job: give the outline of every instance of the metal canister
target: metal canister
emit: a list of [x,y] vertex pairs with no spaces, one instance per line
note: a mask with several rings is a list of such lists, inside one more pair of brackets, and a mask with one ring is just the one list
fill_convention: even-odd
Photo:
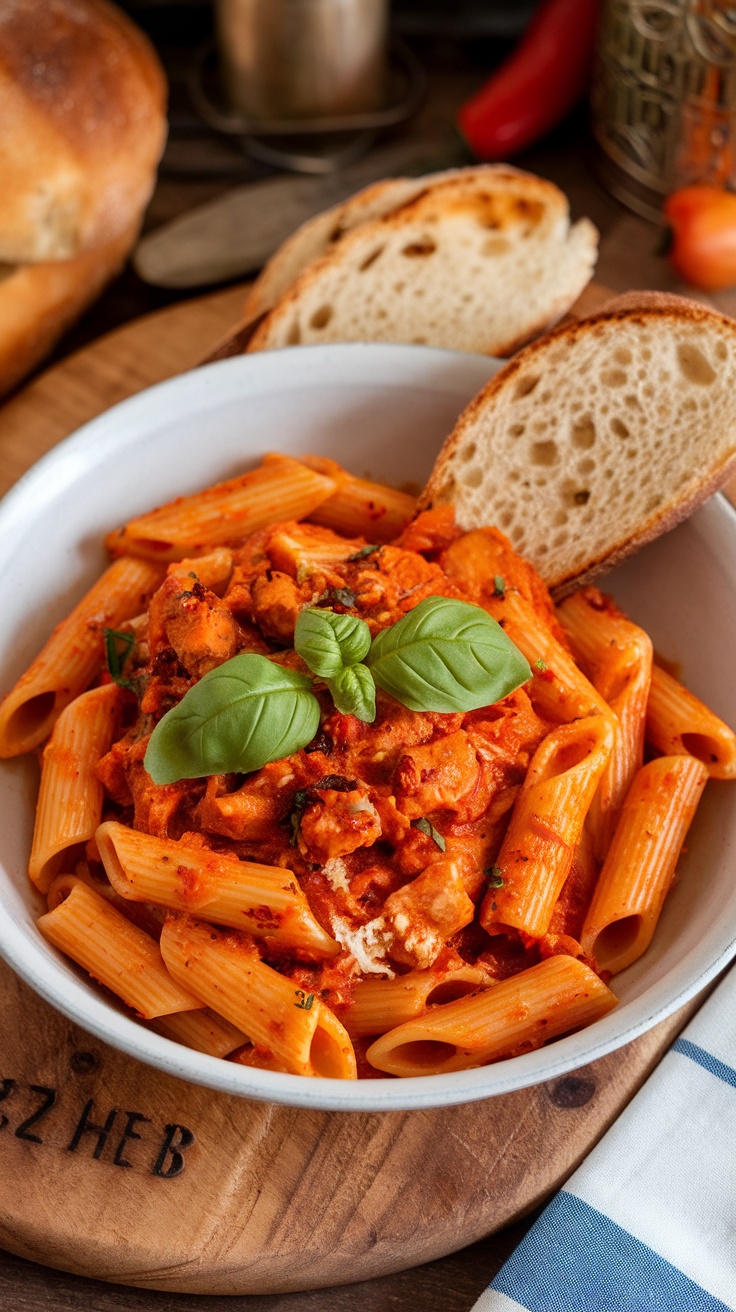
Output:
[[318,118],[370,111],[381,107],[385,94],[388,0],[216,0],[218,39],[226,92],[232,106],[253,120]]
[[657,219],[663,198],[675,189],[694,182],[736,187],[736,5],[713,0],[605,0],[600,28],[598,63],[592,90],[592,122],[598,145],[602,177],[612,192],[638,213]]

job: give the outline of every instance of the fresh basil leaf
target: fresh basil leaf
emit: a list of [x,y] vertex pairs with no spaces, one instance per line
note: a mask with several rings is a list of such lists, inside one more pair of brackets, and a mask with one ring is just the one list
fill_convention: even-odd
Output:
[[426,817],[422,817],[411,822],[412,826],[432,839],[443,853],[446,849],[446,843],[443,836],[431,823]]
[[344,668],[334,678],[329,680],[327,685],[337,708],[342,714],[351,714],[363,722],[372,723],[376,715],[376,696],[374,680],[370,670],[363,663]]
[[346,666],[351,666],[362,660],[369,650],[371,642],[370,630],[363,620],[355,616],[338,614],[331,610],[308,608],[299,613],[295,629],[294,645],[297,652],[319,678],[332,679]]
[[366,660],[377,685],[411,710],[447,713],[467,711],[494,704],[532,677],[530,667],[523,656],[492,617],[480,607],[465,602],[432,595],[396,623],[378,634],[374,640]]
[[282,759],[310,743],[319,728],[320,708],[309,677],[279,665],[263,656],[249,653],[236,656],[205,675],[154,728],[143,763],[156,785],[221,773],[249,773],[272,761]]

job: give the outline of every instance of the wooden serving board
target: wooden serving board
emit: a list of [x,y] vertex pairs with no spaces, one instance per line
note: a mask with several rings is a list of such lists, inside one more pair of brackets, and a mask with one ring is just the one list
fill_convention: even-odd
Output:
[[[152,1289],[209,1294],[261,1294],[328,1286],[393,1272],[450,1253],[522,1216],[561,1184],[633,1095],[697,1005],[697,1001],[627,1047],[577,1072],[538,1087],[464,1107],[406,1113],[320,1113],[240,1100],[175,1080],[130,1059],[86,1034],[48,1006],[0,963],[0,1248],[64,1270]],[[244,290],[233,289],[137,320],[47,371],[0,410],[0,491],[4,491],[34,460],[78,425],[125,396],[201,361],[238,319]],[[604,293],[593,286],[584,294],[586,310],[600,302]]]

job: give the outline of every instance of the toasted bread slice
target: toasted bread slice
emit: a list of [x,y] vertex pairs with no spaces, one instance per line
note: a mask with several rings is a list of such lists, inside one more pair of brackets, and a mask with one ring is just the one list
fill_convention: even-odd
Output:
[[249,290],[244,309],[244,321],[250,322],[270,311],[311,262],[325,254],[334,243],[361,224],[389,213],[426,187],[425,178],[412,179],[400,177],[381,181],[365,188],[342,203],[320,213],[300,226],[275,252]]
[[597,232],[585,218],[571,227],[567,200],[555,185],[506,166],[484,166],[423,179],[423,189],[382,217],[364,220],[334,243],[327,252],[310,263],[253,334],[248,351],[267,350],[289,345],[341,341],[386,341],[419,343],[490,354],[507,354],[557,320],[568,309],[590,279],[597,252]]
[[502,529],[559,596],[600,574],[686,517],[725,481],[736,465],[736,321],[679,296],[632,292],[609,303],[591,317],[560,328],[526,348],[507,364],[465,410],[441,451],[420,503],[422,507],[453,501],[458,522],[465,530],[490,523]]

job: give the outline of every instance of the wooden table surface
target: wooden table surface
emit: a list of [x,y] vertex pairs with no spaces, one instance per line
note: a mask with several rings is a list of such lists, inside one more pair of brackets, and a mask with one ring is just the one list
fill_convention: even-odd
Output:
[[[178,1295],[112,1286],[62,1273],[0,1252],[0,1309],[16,1312],[64,1312],[82,1306],[93,1312],[214,1312],[224,1309],[234,1312],[325,1312],[466,1312],[528,1228],[533,1217],[449,1257],[409,1271],[343,1288],[266,1296],[234,1297]],[[589,214],[601,231],[601,251],[596,277],[615,290],[646,287],[694,294],[676,278],[665,261],[656,254],[657,228],[625,210],[598,185],[591,163],[592,152],[580,113],[549,139],[516,162],[557,182],[569,195],[574,216]],[[432,82],[428,105],[412,128],[419,149],[426,148],[431,162],[449,157],[455,149],[452,110],[478,83],[477,69],[461,60],[443,58]],[[56,351],[56,359],[131,319],[177,298],[146,288],[129,270],[106,294]],[[167,176],[161,180],[149,212],[148,229],[225,190],[238,178],[186,179]],[[736,292],[698,298],[736,316]]]

